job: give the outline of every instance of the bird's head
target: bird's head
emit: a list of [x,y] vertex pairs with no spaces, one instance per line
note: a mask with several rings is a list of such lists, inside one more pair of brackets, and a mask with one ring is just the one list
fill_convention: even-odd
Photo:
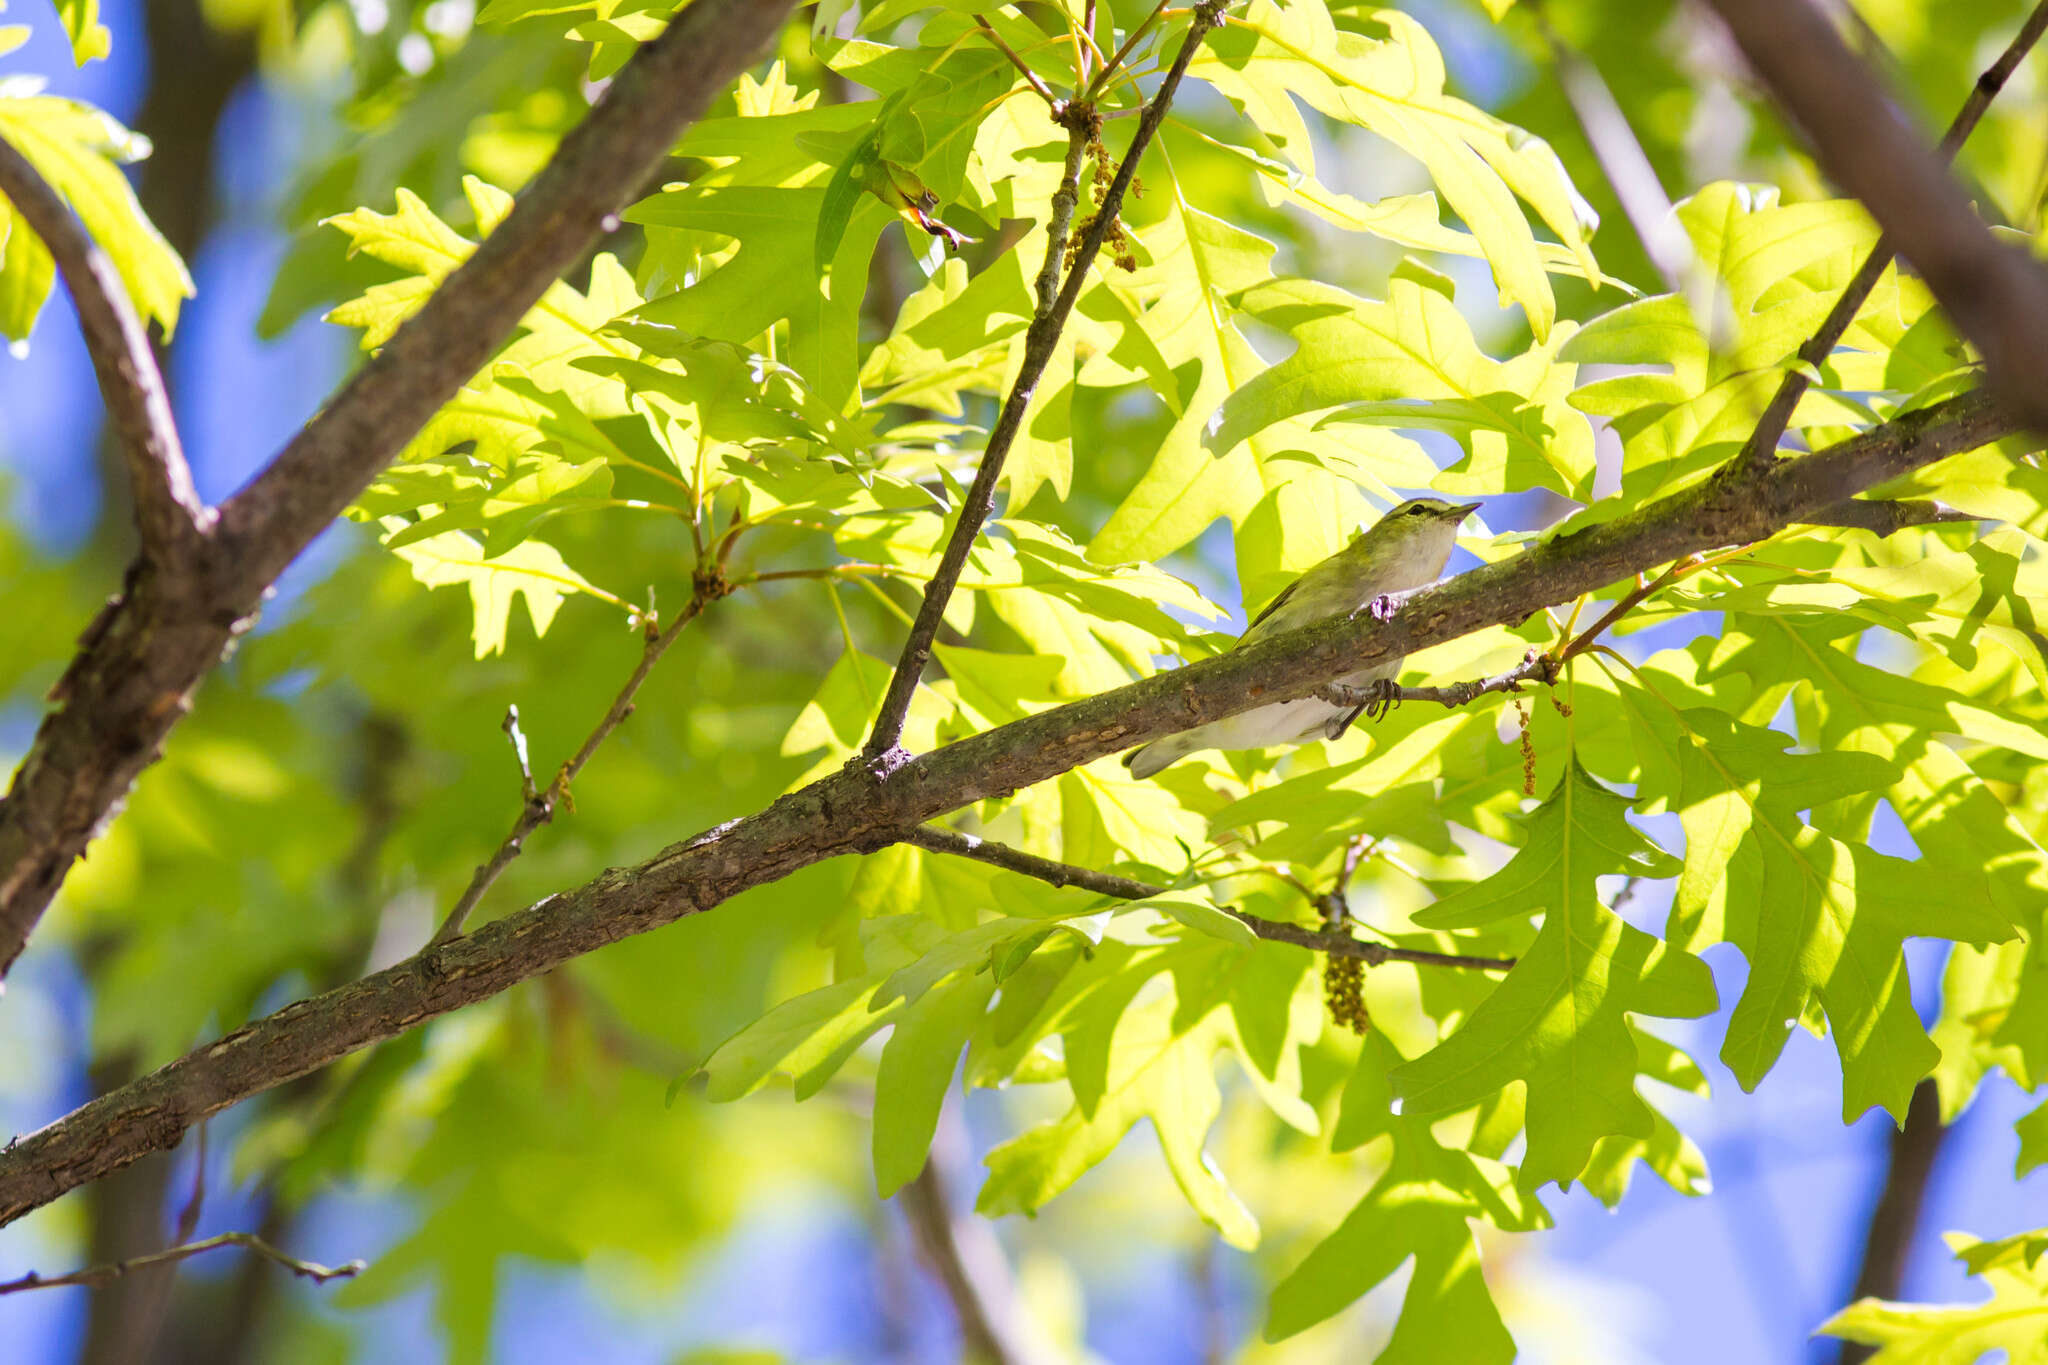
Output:
[[1406,579],[1420,575],[1416,582],[1427,582],[1441,572],[1454,547],[1459,526],[1480,505],[1476,503],[1453,503],[1434,498],[1415,498],[1395,506],[1370,527],[1360,533],[1347,548],[1347,556],[1393,572]]
[[1466,518],[1480,507],[1479,503],[1451,503],[1437,498],[1416,498],[1407,500],[1392,508],[1372,526],[1361,532],[1356,541],[1397,542],[1416,539],[1446,543],[1454,542],[1458,528]]

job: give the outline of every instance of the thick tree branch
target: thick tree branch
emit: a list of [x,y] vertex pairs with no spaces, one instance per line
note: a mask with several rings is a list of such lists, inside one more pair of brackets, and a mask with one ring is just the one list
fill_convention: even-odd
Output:
[[[1983,354],[1994,387],[2015,413],[2037,430],[2048,430],[2048,274],[2020,248],[1998,242],[1946,169],[1811,0],[1709,0],[1773,95],[1803,128],[1831,177],[1867,206],[1895,248],[1916,267],[1954,324]],[[1768,447],[1759,446],[1754,457],[1760,461],[1775,448],[1775,436]]]
[[438,410],[480,369],[552,283],[583,259],[659,166],[678,137],[768,44],[793,8],[789,0],[702,0],[685,8],[662,35],[645,45],[622,70],[498,227],[428,301],[248,485],[223,504],[221,533],[243,560],[236,570],[244,586],[265,587],[371,481]]
[[90,236],[68,205],[19,150],[0,138],[0,193],[49,251],[70,293],[108,415],[117,430],[128,470],[143,556],[182,568],[214,525],[215,514],[196,493],[152,346],[111,258]]
[[[1168,893],[1168,889],[1133,879],[1058,862],[1002,844],[931,825],[921,825],[906,833],[901,841],[931,851],[973,859],[1061,887],[1076,887],[1119,899],[1142,900]],[[1260,917],[1229,907],[1221,907],[1261,939],[1289,944],[1332,956],[1358,959],[1369,965],[1393,962],[1495,971],[1512,969],[1515,960],[1439,953],[1362,940],[1342,930],[1317,930]]]
[[89,627],[0,809],[0,975],[12,964],[73,863],[186,712],[192,691],[249,622],[277,576],[489,358],[553,281],[585,255],[686,128],[780,28],[792,0],[698,0],[629,61],[495,232],[250,484],[222,507],[218,524],[189,566],[167,566],[144,556],[130,570],[122,591]]
[[[1825,320],[1797,353],[1802,365],[1788,370],[1737,458],[1746,465],[1775,458],[1777,448],[1798,403],[1810,385],[1809,374],[1827,360],[1895,255],[1896,245],[1888,233],[1879,237]],[[1944,162],[1951,161],[2018,65],[2048,27],[2048,0],[2041,0],[2000,57],[1980,77],[1944,135],[1936,154]]]
[[1053,201],[1046,256],[1037,281],[1037,308],[1027,331],[1021,368],[992,429],[977,472],[901,652],[864,753],[874,762],[895,750],[945,610],[980,531],[993,509],[996,486],[1037,387],[1095,260],[1115,223],[1137,166],[1166,113],[1189,64],[1207,33],[1218,23],[1228,0],[1202,0],[1193,8],[1190,26],[1174,61],[1144,113],[1121,164],[1071,258],[1064,285],[1053,293],[1078,195],[1078,176],[1090,140],[1097,135],[1097,119],[1091,104],[1069,101],[1056,106],[1055,118],[1069,128],[1070,142],[1063,179]]
[[1825,450],[1694,488],[1403,597],[1390,621],[1367,614],[1314,625],[1003,726],[906,761],[884,774],[860,760],[760,811],[676,844],[636,868],[618,869],[349,985],[296,1002],[89,1104],[0,1151],[0,1225],[148,1153],[173,1146],[188,1126],[251,1096],[551,969],[567,959],[716,906],[732,896],[833,856],[882,848],[939,815],[1049,778],[1123,749],[1262,704],[1308,695],[1333,677],[1529,615],[1696,552],[1763,539],[1801,516],[1935,461],[2013,433],[2016,421],[1974,393],[1903,417]]

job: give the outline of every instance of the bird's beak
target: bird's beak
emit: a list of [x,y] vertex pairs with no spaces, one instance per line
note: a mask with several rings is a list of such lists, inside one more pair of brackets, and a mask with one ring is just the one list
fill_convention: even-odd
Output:
[[1456,520],[1461,521],[1482,507],[1480,501],[1466,504],[1455,505],[1450,509],[1457,514]]

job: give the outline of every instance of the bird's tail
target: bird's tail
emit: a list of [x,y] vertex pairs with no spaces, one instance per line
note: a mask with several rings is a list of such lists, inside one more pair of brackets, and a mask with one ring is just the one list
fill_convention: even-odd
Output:
[[1152,777],[1193,750],[1181,742],[1185,736],[1171,736],[1165,739],[1141,746],[1125,754],[1122,761],[1135,778],[1142,779]]

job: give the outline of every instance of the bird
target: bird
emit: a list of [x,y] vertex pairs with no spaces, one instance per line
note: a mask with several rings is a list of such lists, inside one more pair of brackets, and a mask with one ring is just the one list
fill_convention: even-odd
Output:
[[[1418,497],[1398,504],[1341,550],[1308,569],[1262,610],[1232,648],[1236,649],[1320,621],[1347,616],[1374,605],[1382,596],[1425,586],[1440,577],[1454,547],[1459,525],[1481,505]],[[1122,760],[1136,778],[1149,778],[1185,756],[1206,749],[1233,750],[1340,737],[1365,707],[1343,706],[1312,695],[1252,709],[1134,748]],[[1334,680],[1354,689],[1397,677],[1402,660],[1398,655]]]

